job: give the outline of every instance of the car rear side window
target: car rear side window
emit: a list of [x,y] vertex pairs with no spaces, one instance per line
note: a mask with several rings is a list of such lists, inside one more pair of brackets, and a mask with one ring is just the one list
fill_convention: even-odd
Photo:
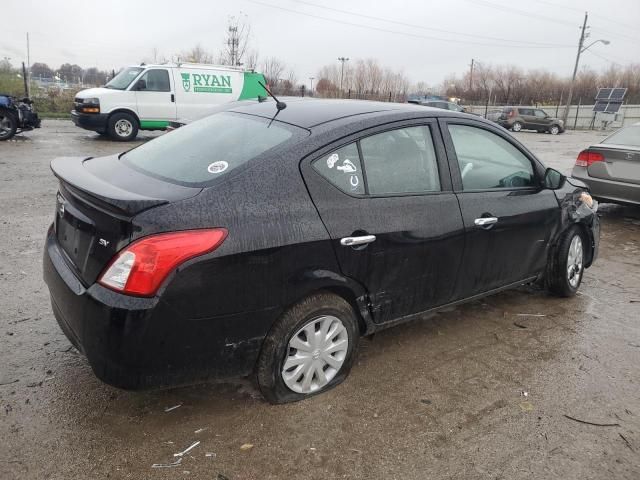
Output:
[[523,153],[505,139],[494,133],[481,128],[464,125],[449,125],[449,130],[454,146],[462,178],[463,190],[508,189],[522,187],[530,187],[535,185],[535,177],[532,163]]
[[305,130],[260,118],[226,112],[221,112],[199,120],[148,142],[120,156],[125,163],[142,172],[170,182],[191,186],[205,186],[243,165],[290,140],[297,131],[306,132]]
[[352,143],[337,150],[313,162],[313,168],[335,186],[346,193],[361,195],[365,193],[364,183],[362,175],[362,169],[358,149],[356,143]]
[[436,156],[429,126],[416,126],[389,131],[361,139],[360,144],[363,158],[369,193],[373,195],[408,193],[419,193],[440,191],[440,184]]

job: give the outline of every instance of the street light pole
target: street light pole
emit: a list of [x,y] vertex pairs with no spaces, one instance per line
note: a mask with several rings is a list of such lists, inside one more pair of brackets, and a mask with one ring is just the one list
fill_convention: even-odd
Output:
[[349,58],[343,57],[338,57],[338,61],[342,62],[341,63],[341,67],[340,86],[340,91],[342,95],[343,87],[343,81],[344,67],[344,63],[349,60]]
[[583,50],[582,48],[584,43],[585,35],[586,31],[586,27],[588,16],[588,12],[585,12],[585,15],[580,37],[572,78],[568,94],[566,107],[563,116],[563,122],[566,128],[569,110],[571,104],[575,81],[576,76],[579,63],[580,56]]
[[309,77],[310,83],[310,90],[312,96],[313,94],[313,81],[315,77]]

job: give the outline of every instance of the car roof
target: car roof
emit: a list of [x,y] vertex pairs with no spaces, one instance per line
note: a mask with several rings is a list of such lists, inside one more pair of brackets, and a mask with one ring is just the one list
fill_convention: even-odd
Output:
[[[378,113],[382,116],[392,112],[420,112],[429,116],[440,116],[455,113],[420,105],[405,103],[393,103],[358,100],[336,99],[318,99],[295,97],[283,97],[279,99],[287,104],[287,108],[280,111],[275,119],[279,121],[288,123],[308,129],[330,122],[358,115]],[[260,102],[255,101],[237,102],[227,110],[230,111],[272,118],[277,111],[273,100]]]

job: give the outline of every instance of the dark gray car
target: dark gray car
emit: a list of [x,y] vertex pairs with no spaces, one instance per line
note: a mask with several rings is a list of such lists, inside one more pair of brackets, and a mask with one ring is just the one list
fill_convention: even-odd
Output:
[[505,128],[518,132],[525,129],[538,131],[539,133],[548,132],[554,135],[561,133],[565,130],[563,121],[549,115],[543,110],[539,108],[523,106],[511,106],[503,108],[502,114],[496,121]]
[[609,202],[640,205],[640,122],[631,126],[620,129],[599,143],[591,146],[579,154],[572,172],[572,177],[580,179],[588,185],[593,196],[603,202]]

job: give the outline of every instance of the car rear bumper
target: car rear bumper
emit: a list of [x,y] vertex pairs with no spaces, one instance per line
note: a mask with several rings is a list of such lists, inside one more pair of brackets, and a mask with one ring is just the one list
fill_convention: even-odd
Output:
[[610,202],[636,205],[640,205],[640,184],[635,184],[597,178],[591,177],[588,172],[586,167],[574,166],[571,177],[579,179],[588,185],[592,196],[602,202]]
[[160,298],[139,298],[119,294],[97,284],[85,287],[75,275],[67,263],[51,228],[47,235],[43,261],[44,279],[49,289],[53,312],[62,330],[75,347],[86,356],[96,376],[106,383],[124,389],[156,388],[245,375],[252,372],[264,338],[267,332],[264,326],[280,312],[266,311],[202,319],[187,319]]
[[92,131],[106,132],[108,123],[108,115],[100,113],[90,114],[80,113],[74,110],[71,113],[71,119],[75,125],[84,129]]

